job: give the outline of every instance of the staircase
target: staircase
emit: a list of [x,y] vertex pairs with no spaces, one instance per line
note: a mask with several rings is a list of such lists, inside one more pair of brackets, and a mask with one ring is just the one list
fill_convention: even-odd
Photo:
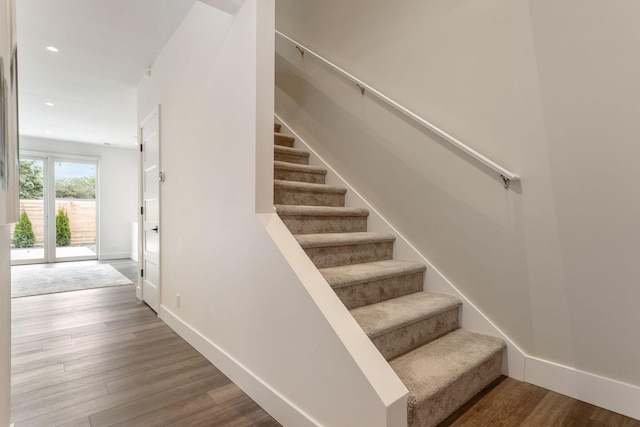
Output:
[[461,301],[453,296],[423,292],[425,266],[417,262],[393,259],[394,234],[367,232],[368,209],[344,207],[346,188],[325,185],[326,169],[309,165],[309,151],[294,148],[294,138],[280,133],[280,124],[274,124],[274,203],[278,214],[326,280],[409,390],[408,409],[408,426],[436,426],[501,374],[502,356],[505,345],[501,340],[460,329]]

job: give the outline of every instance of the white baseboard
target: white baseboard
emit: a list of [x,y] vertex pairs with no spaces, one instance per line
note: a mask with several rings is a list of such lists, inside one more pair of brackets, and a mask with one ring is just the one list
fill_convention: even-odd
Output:
[[301,426],[317,426],[315,422],[299,408],[276,391],[218,346],[205,337],[165,307],[161,306],[159,316],[163,321],[220,370],[282,425]]
[[640,387],[635,386],[552,362],[529,356],[526,361],[525,376],[525,381],[559,393],[609,410],[635,419],[640,420]]
[[470,330],[502,338],[508,345],[502,373],[513,378],[530,383],[603,408],[640,420],[640,387],[631,385],[530,356],[521,349],[469,300],[443,275],[400,233],[381,215],[301,138],[276,114],[277,121],[282,124],[282,132],[294,136],[299,143],[311,152],[312,159],[317,160],[328,170],[328,175],[338,180],[340,185],[344,186],[370,211],[369,223],[384,229],[376,230],[391,232],[397,236],[394,251],[402,253],[402,257],[418,260],[427,264],[427,277],[425,282],[430,291],[452,294],[463,300],[463,327]]

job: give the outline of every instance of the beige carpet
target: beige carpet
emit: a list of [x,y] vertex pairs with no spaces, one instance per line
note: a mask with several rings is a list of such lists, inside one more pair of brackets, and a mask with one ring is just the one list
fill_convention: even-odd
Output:
[[132,284],[132,282],[109,264],[96,264],[80,265],[76,263],[62,264],[53,265],[43,264],[36,265],[12,266],[12,298],[44,294],[79,290]]

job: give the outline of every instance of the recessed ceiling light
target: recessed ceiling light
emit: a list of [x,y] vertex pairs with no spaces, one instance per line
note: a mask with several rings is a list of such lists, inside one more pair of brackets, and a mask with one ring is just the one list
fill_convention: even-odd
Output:
[[46,130],[48,131],[43,132],[46,134],[52,134],[53,132]]
[[50,107],[54,107],[52,106],[56,105],[50,102],[45,102],[45,105]]
[[48,51],[56,53],[60,51],[55,47],[53,46],[47,46],[46,48]]

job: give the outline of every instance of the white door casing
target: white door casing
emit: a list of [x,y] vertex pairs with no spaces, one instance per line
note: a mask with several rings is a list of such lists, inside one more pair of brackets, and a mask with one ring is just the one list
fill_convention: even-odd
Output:
[[161,281],[160,256],[160,166],[160,116],[158,107],[150,116],[141,123],[140,128],[141,158],[141,193],[142,203],[141,216],[142,232],[141,236],[142,292],[142,300],[158,313],[160,305],[160,285]]

